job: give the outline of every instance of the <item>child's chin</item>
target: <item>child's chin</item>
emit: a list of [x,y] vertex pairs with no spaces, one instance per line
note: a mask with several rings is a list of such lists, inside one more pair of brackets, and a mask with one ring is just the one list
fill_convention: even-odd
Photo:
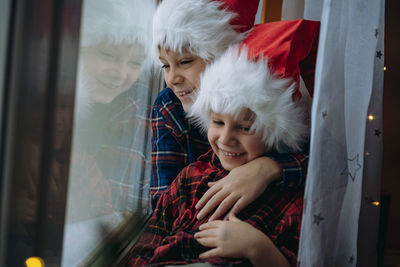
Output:
[[222,167],[226,170],[229,171],[230,171],[237,167],[243,165],[241,164],[232,164],[234,163],[221,162]]

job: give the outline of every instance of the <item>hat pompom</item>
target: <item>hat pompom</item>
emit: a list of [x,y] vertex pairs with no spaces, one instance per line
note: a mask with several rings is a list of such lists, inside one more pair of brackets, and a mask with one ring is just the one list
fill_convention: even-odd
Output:
[[[246,2],[247,6],[235,4],[241,0],[171,0],[164,0],[159,5],[153,19],[153,34],[152,55],[153,59],[157,61],[159,56],[159,47],[182,53],[183,49],[198,56],[205,60],[213,60],[223,53],[231,44],[240,43],[253,24],[257,8],[258,1],[254,0]],[[241,22],[246,25],[240,25]]]
[[262,135],[263,139],[268,146],[280,152],[299,150],[301,145],[308,133],[308,128],[305,124],[302,111],[292,100],[292,95],[295,85],[288,79],[277,78],[268,68],[268,59],[264,58],[254,61],[248,58],[248,50],[245,46],[239,51],[239,45],[231,47],[218,59],[206,69],[201,78],[199,92],[188,113],[189,118],[201,127],[203,131],[207,131],[211,118],[211,111],[219,113],[235,115],[246,108],[255,113],[256,117],[251,129]]

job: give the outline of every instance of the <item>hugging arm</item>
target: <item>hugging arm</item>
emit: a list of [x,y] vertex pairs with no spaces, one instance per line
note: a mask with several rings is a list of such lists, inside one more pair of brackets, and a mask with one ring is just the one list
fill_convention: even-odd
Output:
[[308,162],[308,154],[304,153],[290,153],[284,154],[270,153],[265,156],[256,159],[232,170],[225,178],[213,183],[209,183],[209,188],[195,207],[201,211],[197,214],[199,219],[203,218],[215,209],[216,209],[210,218],[211,221],[220,218],[229,211],[230,214],[237,214],[244,208],[260,196],[271,182],[278,180],[282,177],[282,185],[284,188],[288,187],[303,186],[306,175]]

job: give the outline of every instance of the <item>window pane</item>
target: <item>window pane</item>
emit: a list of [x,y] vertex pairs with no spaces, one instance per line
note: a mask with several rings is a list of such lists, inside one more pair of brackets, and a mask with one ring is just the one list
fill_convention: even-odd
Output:
[[122,222],[124,214],[131,212],[141,212],[144,216],[150,212],[149,195],[149,181],[151,173],[151,133],[150,116],[151,104],[159,91],[160,79],[159,71],[153,71],[149,55],[152,16],[155,9],[155,2],[150,0],[84,0],[81,27],[80,50],[77,76],[73,141],[69,183],[67,213],[64,237],[63,266],[76,266],[90,254],[112,229]]
[[[2,119],[3,103],[3,96],[4,92],[3,88],[4,84],[5,64],[6,60],[6,50],[7,52],[8,31],[9,23],[10,1],[0,1],[0,116]],[[3,126],[0,126],[0,129],[3,129]],[[1,121],[0,121],[1,124],[3,122]]]

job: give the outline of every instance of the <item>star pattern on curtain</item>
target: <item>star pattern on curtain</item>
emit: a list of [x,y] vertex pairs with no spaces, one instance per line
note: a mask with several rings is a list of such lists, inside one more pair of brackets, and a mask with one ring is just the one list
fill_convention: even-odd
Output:
[[323,119],[325,119],[328,115],[327,111],[323,111],[322,114]]
[[378,137],[381,135],[381,131],[379,128],[374,130],[374,135]]
[[376,57],[380,59],[381,59],[381,58],[383,55],[381,51],[382,50],[378,50],[377,52],[376,50]]
[[354,257],[353,255],[349,257],[349,263],[353,263],[355,258]]
[[322,214],[320,212],[319,214],[315,214],[313,215],[314,217],[313,224],[317,224],[315,225],[319,226],[320,222],[326,219],[320,215]]
[[376,27],[375,29],[375,35],[374,33],[375,38],[378,38],[379,35],[379,31]]
[[347,161],[347,165],[341,173],[341,175],[349,175],[353,182],[355,180],[357,172],[361,169],[362,166],[361,165],[359,162],[359,154],[358,154],[355,156],[356,157],[344,159]]

